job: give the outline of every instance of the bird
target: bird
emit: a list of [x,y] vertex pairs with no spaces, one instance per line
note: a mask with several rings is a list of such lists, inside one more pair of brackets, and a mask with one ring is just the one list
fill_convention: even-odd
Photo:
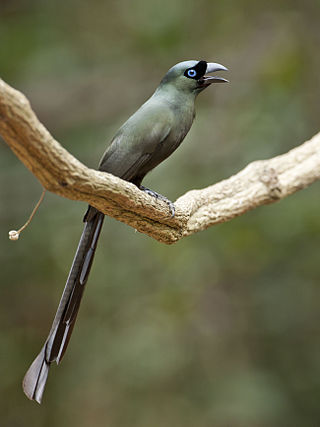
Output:
[[[140,189],[157,198],[167,202],[172,217],[175,213],[174,204],[168,199],[160,194],[141,185],[142,181],[147,174],[175,151],[179,146],[191,128],[195,115],[195,102],[197,95],[213,83],[221,83],[229,81],[221,77],[207,75],[219,71],[228,71],[226,67],[220,64],[203,60],[187,60],[174,65],[164,76],[153,94],[118,130],[103,155],[98,166],[98,170],[110,173],[134,184]],[[23,380],[23,391],[29,399],[41,403],[43,396],[50,366],[53,362],[60,363],[66,351],[74,326],[85,287],[90,271],[105,215],[92,206],[89,206],[84,217],[84,227],[56,314],[49,334],[40,352],[27,371]]]

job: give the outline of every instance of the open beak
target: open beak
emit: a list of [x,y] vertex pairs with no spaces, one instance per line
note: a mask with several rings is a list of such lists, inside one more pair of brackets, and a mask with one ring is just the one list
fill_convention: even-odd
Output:
[[213,83],[225,83],[225,82],[229,83],[229,81],[228,80],[221,77],[215,76],[209,76],[207,75],[208,73],[212,73],[218,71],[228,71],[228,69],[224,66],[218,63],[207,63],[207,65],[206,74],[198,80],[199,83],[201,87],[206,87]]

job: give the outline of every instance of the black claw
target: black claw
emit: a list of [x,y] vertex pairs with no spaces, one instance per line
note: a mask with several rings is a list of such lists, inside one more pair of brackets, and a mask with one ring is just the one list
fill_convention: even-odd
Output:
[[166,197],[156,192],[155,191],[141,185],[140,185],[139,189],[145,192],[151,196],[163,201],[166,202],[169,208],[171,214],[171,218],[173,218],[175,215],[175,207],[173,202],[172,202]]

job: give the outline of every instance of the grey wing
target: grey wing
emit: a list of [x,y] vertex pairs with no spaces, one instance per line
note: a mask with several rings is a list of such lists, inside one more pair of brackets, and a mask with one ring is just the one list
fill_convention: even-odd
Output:
[[140,150],[136,152],[132,152],[124,150],[121,146],[121,142],[122,138],[119,136],[114,139],[110,147],[106,152],[104,156],[99,165],[99,170],[107,172],[126,180],[130,180],[138,170],[142,167],[144,163],[148,161],[150,154],[141,152]]
[[116,176],[129,181],[135,178],[150,160],[159,146],[169,135],[172,127],[171,120],[159,120],[157,117],[155,122],[151,116],[149,120],[145,120],[142,122],[137,121],[136,126],[125,126],[119,131],[106,151],[100,162],[99,170],[111,173]]

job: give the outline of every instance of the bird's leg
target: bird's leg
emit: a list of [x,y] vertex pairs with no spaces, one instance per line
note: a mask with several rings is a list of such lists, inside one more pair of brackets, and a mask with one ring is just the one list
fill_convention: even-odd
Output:
[[175,207],[173,202],[171,201],[166,197],[156,192],[155,191],[141,185],[139,186],[140,190],[141,190],[154,197],[167,203],[168,206],[171,214],[172,219],[175,215]]

